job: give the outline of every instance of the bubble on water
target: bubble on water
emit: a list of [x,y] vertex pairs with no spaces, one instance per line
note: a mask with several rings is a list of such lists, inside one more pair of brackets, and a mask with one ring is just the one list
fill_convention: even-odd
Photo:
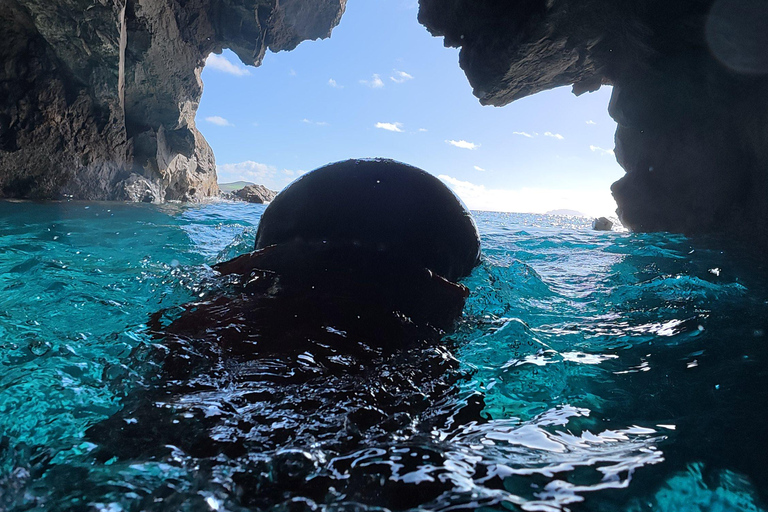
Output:
[[29,342],[28,347],[29,349],[34,355],[39,356],[45,355],[51,348],[51,344],[50,343],[39,338],[35,338]]

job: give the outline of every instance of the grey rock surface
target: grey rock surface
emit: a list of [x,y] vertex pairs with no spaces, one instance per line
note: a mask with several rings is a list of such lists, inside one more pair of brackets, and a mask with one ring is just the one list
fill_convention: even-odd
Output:
[[106,199],[160,202],[167,200],[196,201],[218,193],[213,153],[193,122],[202,92],[201,72],[207,55],[230,47],[246,64],[259,65],[266,51],[291,50],[303,40],[327,37],[342,15],[346,0],[105,0],[1,0],[0,9],[0,105],[0,197]]
[[[443,36],[446,46],[461,47],[460,64],[482,104],[501,106],[519,98],[554,87],[572,85],[575,94],[597,90],[603,84],[614,85],[608,113],[618,122],[615,154],[626,175],[612,186],[621,222],[630,229],[643,231],[718,232],[768,239],[768,51],[768,3],[761,0],[679,0],[674,2],[595,0],[420,0],[419,20],[434,36]],[[735,225],[743,232],[734,234]]]
[[233,193],[234,196],[245,201],[252,203],[257,203],[261,204],[270,202],[277,196],[277,192],[269,189],[262,185],[255,184],[257,185],[248,185],[241,189]]
[[613,227],[613,222],[608,219],[609,218],[604,217],[600,217],[593,220],[592,229],[598,231],[611,231]]

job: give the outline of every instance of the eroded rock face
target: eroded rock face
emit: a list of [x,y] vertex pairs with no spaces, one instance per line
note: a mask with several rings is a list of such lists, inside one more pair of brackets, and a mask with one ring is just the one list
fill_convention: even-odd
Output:
[[270,202],[277,196],[277,192],[269,189],[262,185],[248,185],[234,193],[234,195],[243,200],[248,202],[261,204]]
[[68,196],[83,199],[124,199],[138,201],[197,200],[217,193],[215,162],[211,149],[193,123],[202,91],[200,75],[207,54],[230,47],[245,63],[259,65],[268,47],[271,51],[290,50],[303,40],[327,37],[340,19],[347,0],[126,0],[1,0],[0,9],[0,113],[0,197],[54,198]]
[[435,35],[444,36],[446,46],[461,46],[460,63],[482,104],[501,106],[519,98],[554,87],[573,84],[574,94],[597,90],[603,83],[614,86],[609,112],[618,123],[615,155],[627,174],[612,186],[622,224],[634,230],[667,230],[681,232],[731,232],[737,225],[768,240],[768,30],[768,3],[760,0],[698,0],[617,2],[613,0],[420,0],[419,20]]

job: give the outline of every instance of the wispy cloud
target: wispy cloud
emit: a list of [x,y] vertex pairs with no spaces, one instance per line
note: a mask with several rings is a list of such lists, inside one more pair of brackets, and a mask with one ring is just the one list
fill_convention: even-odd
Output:
[[596,125],[597,123],[592,120],[588,120],[587,122],[586,120],[586,124],[591,125]]
[[328,85],[331,87],[339,89],[343,89],[344,87],[336,82],[333,78],[330,78],[328,81]]
[[421,132],[426,132],[429,131],[425,128],[419,128],[418,131]]
[[544,133],[545,136],[554,138],[559,140],[563,140],[564,138],[561,134],[557,133],[553,133],[548,131]]
[[294,77],[297,76],[297,74],[295,70],[294,69],[290,69],[289,73],[289,77],[290,76]]
[[380,88],[384,87],[384,83],[378,74],[373,74],[371,80],[360,80],[360,83],[367,86],[371,88]]
[[377,128],[389,131],[396,132],[403,132],[402,128],[403,126],[401,122],[390,123],[378,122],[374,125],[376,129]]
[[476,170],[481,172],[485,172],[487,170],[479,166],[475,165],[474,168]]
[[516,131],[512,134],[522,136],[528,138],[533,138],[531,137],[535,136],[530,133],[522,131]]
[[476,149],[481,145],[470,142],[463,140],[446,140],[445,142],[449,144],[459,148],[472,150]]
[[413,76],[403,71],[394,70],[394,75],[389,78],[394,82],[399,84],[413,79]]
[[263,185],[274,190],[280,190],[283,188],[298,175],[303,174],[304,171],[297,171],[286,169],[281,170],[276,166],[249,160],[236,163],[221,164],[217,165],[217,177],[219,182],[223,183],[237,181],[247,181]]
[[324,121],[313,121],[309,119],[305,118],[303,120],[302,118],[302,123],[315,125],[320,126],[327,126],[330,124]]
[[492,189],[482,185],[460,180],[447,175],[437,176],[450,187],[467,205],[470,209],[477,210],[508,212],[522,212],[543,213],[547,211],[558,209],[574,209],[593,216],[609,215],[615,210],[616,204],[608,189],[602,190],[577,189],[571,190],[536,188],[506,189]]
[[602,155],[614,155],[614,151],[610,149],[601,148],[601,147],[593,145],[590,145],[590,151],[598,153]]
[[210,116],[205,118],[206,121],[219,126],[235,126],[231,122],[224,118],[220,116]]
[[218,55],[214,53],[208,55],[206,60],[205,67],[236,76],[246,76],[250,75],[250,71],[246,68],[235,64],[231,62],[222,55]]
[[221,164],[217,165],[217,172],[220,182],[224,179],[234,181],[241,180],[250,181],[255,180],[259,183],[267,179],[274,177],[277,172],[277,168],[273,166],[249,160],[243,162],[231,164]]

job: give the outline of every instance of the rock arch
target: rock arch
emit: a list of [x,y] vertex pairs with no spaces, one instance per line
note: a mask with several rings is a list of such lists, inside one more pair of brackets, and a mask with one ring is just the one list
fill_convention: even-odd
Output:
[[[768,9],[764,0],[634,0],[420,0],[419,20],[433,35],[445,37],[445,45],[461,47],[460,63],[481,103],[499,106],[551,87],[571,85],[577,95],[609,83],[614,87],[609,112],[617,122],[616,155],[627,174],[612,186],[622,220],[630,229],[687,232],[734,232],[768,240],[768,39]],[[327,37],[342,15],[346,0],[75,0],[3,0],[0,9],[0,125],[0,196],[52,198],[66,196],[84,199],[197,200],[217,192],[212,151],[193,123],[202,88],[199,76],[207,54],[230,47],[244,63],[259,65],[266,50],[290,50],[303,40]]]

